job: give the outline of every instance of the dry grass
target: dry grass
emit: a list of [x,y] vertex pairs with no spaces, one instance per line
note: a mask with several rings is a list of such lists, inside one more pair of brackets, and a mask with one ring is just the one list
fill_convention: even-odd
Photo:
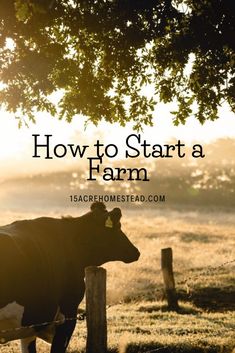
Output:
[[[235,258],[235,220],[234,213],[199,210],[187,211],[177,210],[158,209],[141,211],[124,211],[123,224],[123,229],[132,241],[137,245],[141,252],[141,257],[138,262],[128,265],[120,263],[111,263],[104,266],[108,269],[108,283],[107,292],[108,304],[112,304],[108,311],[108,323],[109,347],[110,351],[117,351],[118,347],[122,351],[142,353],[154,349],[163,348],[158,352],[227,352],[231,353],[234,346],[234,339],[235,319],[234,314],[235,306],[234,263],[228,264],[222,267],[214,268]],[[182,309],[180,313],[167,312],[164,307],[162,277],[160,267],[160,249],[169,246],[173,248],[175,278],[178,292],[181,300],[180,305]],[[86,332],[85,323],[79,322],[69,347],[69,352],[73,353],[83,351],[85,344]],[[2,216],[1,223],[6,223],[16,218],[22,218],[36,215],[17,215],[9,213]],[[13,342],[8,345],[1,346],[0,351],[4,353],[18,352],[17,343]],[[49,346],[39,341],[39,352],[49,352]],[[77,211],[73,209],[70,213],[75,215]],[[183,282],[188,278],[187,288]]]
[[[164,347],[164,350],[184,352],[193,352],[197,349],[203,352],[220,352],[231,349],[234,343],[231,339],[231,334],[234,327],[235,316],[234,312],[225,313],[208,313],[201,310],[190,304],[181,303],[182,313],[167,312],[162,302],[148,302],[144,301],[135,303],[122,304],[114,306],[108,310],[109,346],[109,351],[116,351],[118,347],[125,348],[127,352],[143,352],[157,348]],[[86,334],[84,325],[78,326],[74,336],[73,341],[70,347],[70,351],[75,353],[77,348],[82,352],[84,348]]]
[[[149,211],[139,214],[132,211],[128,214],[123,223],[123,227],[131,239],[138,247],[141,251],[141,257],[139,261],[130,265],[112,263],[105,265],[109,270],[109,284],[108,297],[110,301],[124,300],[140,298],[146,300],[154,300],[160,293],[162,289],[162,276],[160,268],[160,263],[161,249],[167,247],[172,247],[174,259],[174,268],[176,284],[181,282],[188,278],[193,277],[188,283],[192,292],[196,289],[213,287],[222,288],[229,287],[234,285],[232,271],[235,267],[235,263],[212,271],[204,271],[210,267],[215,267],[225,262],[235,258],[235,220],[233,214],[228,214],[206,213],[201,214],[197,211],[183,213],[176,211],[165,210],[165,212],[161,211]],[[179,290],[186,290],[185,286],[177,285]]]

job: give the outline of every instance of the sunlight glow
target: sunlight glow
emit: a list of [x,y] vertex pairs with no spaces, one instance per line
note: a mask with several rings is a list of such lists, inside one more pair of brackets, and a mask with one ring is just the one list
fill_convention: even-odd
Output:
[[[127,136],[133,132],[131,123],[128,123],[126,127],[121,127],[117,124],[109,124],[103,121],[96,127],[91,124],[84,128],[85,118],[76,116],[70,124],[66,122],[42,113],[38,114],[37,120],[36,124],[29,123],[29,127],[24,126],[18,130],[18,122],[13,116],[3,110],[0,114],[0,159],[2,167],[1,177],[11,174],[20,173],[29,173],[59,170],[70,167],[76,163],[82,164],[84,160],[70,159],[71,158],[55,159],[49,161],[44,159],[32,159],[33,148],[32,143],[33,143],[32,134],[53,134],[53,143],[57,144],[62,143],[87,144],[92,146],[98,138],[103,144],[115,143],[121,150]],[[170,113],[175,107],[171,104],[165,105],[160,103],[155,112],[154,127],[144,127],[141,133],[142,140],[146,139],[149,143],[156,144],[163,144],[173,140],[180,140],[187,145],[194,143],[208,143],[219,138],[235,138],[235,123],[234,114],[229,111],[228,107],[224,106],[220,111],[220,117],[217,121],[211,122],[206,122],[203,126],[193,117],[189,118],[186,124],[175,127],[172,122],[172,118]]]

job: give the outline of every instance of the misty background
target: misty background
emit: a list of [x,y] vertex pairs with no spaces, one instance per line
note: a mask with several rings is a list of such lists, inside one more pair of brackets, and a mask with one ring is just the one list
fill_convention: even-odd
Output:
[[188,150],[184,158],[157,159],[151,158],[147,159],[115,160],[107,164],[116,167],[137,168],[144,167],[149,171],[150,182],[141,181],[107,182],[101,180],[93,181],[87,181],[88,169],[88,163],[82,164],[78,161],[71,166],[65,163],[62,170],[23,173],[17,176],[13,174],[1,178],[0,197],[0,205],[1,211],[40,211],[46,214],[48,210],[65,213],[73,208],[76,213],[77,206],[88,208],[90,204],[72,203],[69,195],[106,194],[142,194],[147,195],[151,194],[166,195],[166,203],[147,203],[142,204],[124,203],[120,207],[139,207],[146,208],[167,207],[180,205],[216,208],[220,207],[235,208],[235,139],[225,138],[214,141],[208,144],[204,143],[203,147],[206,157],[196,159],[192,157]]

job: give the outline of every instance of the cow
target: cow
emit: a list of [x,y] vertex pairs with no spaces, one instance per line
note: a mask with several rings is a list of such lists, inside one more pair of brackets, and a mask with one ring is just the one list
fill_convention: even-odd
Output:
[[30,220],[17,221],[0,228],[0,343],[5,343],[12,340],[21,339],[21,353],[36,353],[36,338],[40,337],[51,343],[50,353],[65,353],[76,324],[76,319],[78,307],[84,296],[85,289],[84,274],[86,266],[99,266],[110,261],[120,261],[127,263],[137,261],[140,255],[139,251],[121,230],[121,209],[115,208],[109,213],[103,203],[97,202],[92,204],[90,212],[76,218],[55,218],[43,217]]

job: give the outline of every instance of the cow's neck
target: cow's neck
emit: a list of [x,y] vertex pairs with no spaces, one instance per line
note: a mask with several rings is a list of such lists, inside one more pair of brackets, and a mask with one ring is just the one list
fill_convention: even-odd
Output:
[[[85,267],[92,266],[99,266],[109,261],[101,251],[97,251],[97,247],[94,243],[94,226],[90,220],[83,217],[78,217],[66,221],[66,230],[67,234],[66,238],[70,238],[70,252],[71,250],[70,262],[76,272],[76,268],[82,269],[84,271]],[[68,224],[70,224],[70,231],[71,236],[69,236],[68,231]]]

